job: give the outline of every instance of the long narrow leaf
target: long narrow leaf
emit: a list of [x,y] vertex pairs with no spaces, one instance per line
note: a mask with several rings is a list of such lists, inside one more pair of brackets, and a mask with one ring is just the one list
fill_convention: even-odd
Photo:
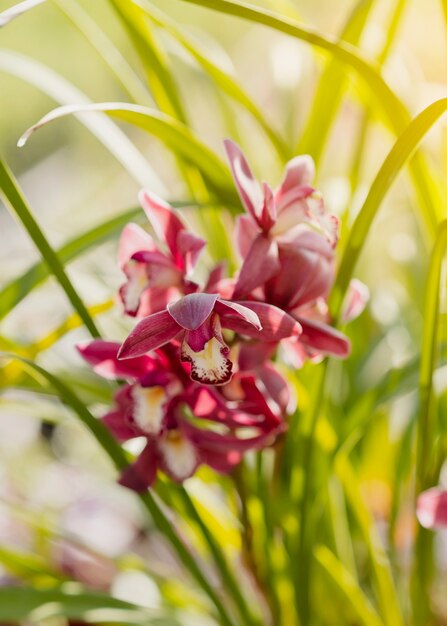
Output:
[[157,616],[157,612],[120,600],[98,592],[65,590],[63,586],[53,589],[38,589],[27,587],[10,587],[0,587],[0,618],[3,623],[28,621],[39,622],[44,619],[62,617],[82,620],[90,623],[101,622],[125,624],[143,624],[157,626],[169,626],[175,624],[171,617],[164,619]]
[[136,4],[157,24],[173,36],[189,53],[204,70],[215,83],[218,88],[245,108],[254,117],[270,139],[281,159],[285,159],[288,153],[288,149],[285,143],[275,130],[270,126],[257,106],[232,76],[222,70],[205,55],[200,50],[190,37],[188,37],[176,23],[154,6],[144,0],[131,0]]
[[108,37],[105,32],[87,12],[74,0],[52,0],[56,5],[66,16],[91,45],[96,50],[134,102],[140,104],[152,104],[150,95],[144,84],[122,53]]
[[33,242],[64,291],[66,295],[73,307],[77,312],[92,336],[96,337],[99,336],[99,332],[85,305],[77,293],[70,280],[65,272],[63,265],[55,252],[47,240],[32,214],[23,196],[15,179],[6,164],[0,158],[0,192],[13,215],[18,218],[28,233]]
[[[29,359],[8,353],[0,353],[0,357],[8,359],[17,359],[32,369],[51,385],[58,394],[61,400],[75,412],[81,421],[90,431],[118,470],[122,471],[128,464],[127,459],[122,449],[101,421],[95,418],[70,387],[63,382],[57,377]],[[158,530],[163,534],[170,543],[181,561],[213,603],[224,626],[235,626],[221,600],[206,576],[172,526],[165,514],[159,506],[149,490],[145,493],[139,494],[139,498],[151,517]]]
[[376,611],[360,587],[356,584],[355,580],[350,573],[327,547],[320,545],[315,548],[314,553],[314,557],[330,584],[331,589],[340,594],[347,602],[350,606],[359,624],[366,626],[383,626],[384,622],[380,618]]
[[46,0],[25,0],[0,13],[0,27],[4,26],[14,19],[18,17],[29,10],[43,3]]
[[[347,77],[343,67],[338,58],[333,56],[328,62],[322,74],[313,100],[311,109],[304,132],[300,140],[297,151],[299,153],[308,153],[312,155],[317,167],[324,150],[332,125],[343,97]],[[358,44],[375,0],[360,0],[355,5],[340,35],[340,40],[354,45]]]
[[58,108],[46,115],[23,134],[18,143],[19,146],[23,146],[33,132],[49,123],[60,118],[71,114],[102,111],[111,116],[134,125],[152,134],[158,138],[170,148],[183,157],[189,162],[197,166],[207,180],[226,197],[233,198],[237,202],[228,170],[223,163],[211,150],[201,143],[190,129],[173,118],[158,111],[141,106],[123,103],[100,103],[88,105],[70,105]]
[[[162,195],[166,191],[164,186],[145,158],[122,131],[106,116],[99,113],[94,116],[80,114],[78,118],[88,129],[110,152],[140,186],[149,186],[156,192]],[[86,106],[92,102],[77,88],[66,79],[45,65],[27,56],[10,50],[0,49],[0,71],[14,75],[32,85],[47,95],[60,105],[67,105],[75,102]]]
[[423,313],[423,329],[419,375],[419,403],[418,444],[417,491],[429,487],[431,480],[438,477],[431,477],[431,469],[436,466],[433,456],[433,439],[435,431],[435,417],[432,405],[432,397],[433,377],[438,350],[440,290],[444,287],[441,283],[442,268],[444,264],[447,246],[447,220],[440,225],[431,257],[427,279]]
[[[137,219],[142,212],[139,207],[128,211],[97,226],[74,238],[56,251],[58,258],[65,265],[93,247],[99,245],[114,236],[124,227],[127,222]],[[23,274],[13,280],[0,291],[0,320],[4,317],[38,285],[44,281],[50,274],[47,264],[42,260],[33,265]]]
[[[320,34],[315,30],[270,11],[255,7],[246,3],[233,0],[179,0],[187,3],[197,5],[231,15],[269,27],[308,43],[332,54],[355,71],[375,98],[379,109],[396,134],[401,133],[409,122],[411,118],[406,108],[384,80],[376,66],[366,61],[353,46],[346,43],[333,40]],[[410,166],[414,186],[418,195],[418,201],[422,210],[422,215],[429,233],[433,235],[436,230],[439,208],[433,182],[430,177],[425,162],[416,154]]]
[[447,97],[437,101],[430,105],[414,119],[397,140],[382,165],[372,184],[366,199],[352,227],[345,249],[331,297],[331,308],[335,318],[339,315],[343,299],[357,261],[372,223],[383,200],[397,176],[405,164],[430,128],[447,109]]

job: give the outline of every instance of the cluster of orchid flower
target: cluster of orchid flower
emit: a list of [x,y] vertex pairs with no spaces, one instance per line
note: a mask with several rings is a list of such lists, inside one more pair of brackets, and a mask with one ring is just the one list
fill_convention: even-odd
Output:
[[[120,442],[143,436],[147,444],[134,462],[120,477],[120,483],[139,492],[153,483],[159,469],[178,482],[190,477],[201,463],[221,472],[229,472],[241,459],[244,452],[271,446],[286,429],[287,414],[294,402],[287,381],[273,360],[279,348],[289,364],[299,368],[306,359],[316,359],[326,355],[347,356],[350,348],[348,339],[329,324],[326,299],[334,278],[334,251],[337,241],[338,220],[326,212],[321,194],[311,186],[315,168],[310,156],[297,156],[287,164],[284,180],[274,192],[267,183],[259,184],[255,179],[243,154],[236,144],[227,139],[225,146],[235,184],[246,213],[237,218],[235,237],[242,264],[236,276],[227,277],[223,263],[211,269],[203,287],[193,281],[191,276],[206,242],[188,230],[173,208],[150,192],[141,191],[140,201],[160,243],[135,224],[126,225],[120,241],[119,263],[127,279],[119,292],[126,315],[142,318],[122,344],[98,340],[78,347],[82,356],[101,376],[126,381],[115,394],[115,407],[102,419]],[[346,314],[350,319],[360,312],[363,302],[361,290],[354,288]]]

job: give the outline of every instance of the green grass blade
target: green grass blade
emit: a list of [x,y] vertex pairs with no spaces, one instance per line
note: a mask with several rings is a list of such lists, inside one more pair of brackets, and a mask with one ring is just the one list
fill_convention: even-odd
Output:
[[399,173],[428,131],[438,119],[447,109],[447,99],[443,98],[430,105],[414,119],[397,140],[382,165],[371,186],[366,199],[353,225],[347,241],[331,297],[331,309],[335,319],[339,316],[343,300],[358,258],[363,247],[372,223],[385,196]]
[[220,545],[209,528],[202,519],[192,499],[189,494],[183,486],[179,486],[177,491],[181,501],[190,519],[196,524],[202,535],[211,553],[220,573],[224,587],[231,595],[240,613],[242,621],[241,624],[248,626],[259,626],[258,620],[253,617],[242,592],[235,577],[229,566],[225,555]]
[[[377,108],[396,134],[402,133],[410,119],[407,109],[384,80],[381,75],[377,65],[369,63],[360,55],[356,48],[347,43],[337,41],[331,38],[325,37],[316,31],[297,22],[281,16],[273,12],[234,0],[180,0],[184,2],[200,6],[231,15],[256,23],[261,24],[296,38],[328,52],[354,70],[377,102]],[[417,192],[418,200],[428,233],[432,236],[436,231],[438,216],[437,212],[439,205],[434,182],[439,183],[432,180],[426,165],[417,154],[410,166],[413,183]]]
[[373,584],[381,618],[386,626],[400,626],[404,624],[394,583],[390,564],[385,551],[382,545],[376,528],[370,513],[362,498],[355,472],[346,456],[341,453],[335,458],[335,470],[342,483],[347,502],[357,523],[362,536],[362,540],[367,547],[369,557],[371,565]]
[[29,10],[45,2],[45,0],[25,0],[21,2],[0,13],[0,28],[6,25],[14,19],[18,17]]
[[54,250],[48,242],[39,226],[33,216],[23,196],[15,179],[6,164],[0,158],[0,192],[10,210],[14,216],[18,218],[42,256],[51,271],[61,286],[74,309],[77,312],[92,336],[99,337],[99,332],[85,305],[78,295],[70,280],[66,274],[63,265]]
[[444,264],[447,247],[447,220],[440,225],[431,257],[427,279],[423,313],[423,329],[419,375],[419,402],[418,441],[417,492],[430,486],[437,477],[433,475],[433,470],[437,464],[434,458],[435,412],[432,403],[433,375],[439,350],[439,324],[440,290],[445,287],[441,284],[442,269]]
[[107,64],[118,81],[128,94],[132,101],[141,104],[152,104],[149,92],[143,82],[111,39],[109,39],[104,30],[100,28],[96,21],[83,9],[79,3],[74,0],[52,0],[55,4],[65,15],[98,53],[104,62]]
[[172,116],[187,125],[187,119],[181,97],[169,66],[169,59],[157,42],[156,37],[143,11],[137,6],[127,0],[110,0],[113,7],[124,24],[132,42],[141,59],[153,97],[162,111]]
[[214,82],[219,89],[241,105],[248,111],[264,130],[282,161],[286,159],[289,151],[287,145],[274,129],[270,126],[257,106],[232,76],[222,70],[214,63],[207,58],[200,50],[190,37],[181,30],[176,23],[158,9],[148,2],[144,0],[133,0],[158,26],[162,28],[178,41],[182,46],[196,61]]
[[380,618],[376,611],[355,580],[352,575],[326,546],[320,545],[315,548],[314,553],[314,557],[326,579],[330,585],[330,590],[342,596],[349,605],[356,619],[356,623],[366,626],[383,626],[384,622]]
[[189,128],[175,119],[161,112],[141,106],[123,103],[100,103],[88,105],[70,105],[58,108],[46,115],[38,122],[28,129],[20,139],[18,145],[23,146],[32,133],[43,126],[62,117],[73,114],[99,111],[104,112],[111,116],[134,125],[154,135],[172,150],[190,163],[195,165],[215,189],[223,196],[232,199],[237,206],[237,201],[229,171],[222,161],[216,156],[214,152],[204,145]]
[[[69,241],[55,252],[63,265],[65,265],[93,247],[99,245],[114,236],[130,221],[137,219],[142,213],[141,208],[134,208],[93,228]],[[0,319],[3,318],[37,286],[45,280],[50,274],[47,264],[42,260],[33,265],[23,274],[13,280],[0,291]]]
[[[317,168],[326,145],[332,125],[339,109],[344,93],[347,77],[343,67],[339,60],[334,56],[329,61],[321,76],[312,104],[311,110],[302,136],[297,149],[297,153],[308,153],[312,155]],[[340,40],[354,45],[358,44],[368,20],[368,16],[375,0],[360,0],[355,5],[340,35]]]
[[[149,186],[158,193],[164,193],[165,189],[158,176],[150,166],[145,158],[122,131],[109,119],[99,113],[95,118],[91,116],[78,116],[81,122],[109,151],[122,165],[133,179],[141,186]],[[43,64],[27,56],[10,50],[0,49],[0,71],[8,73],[21,79],[43,92],[59,104],[66,105],[76,102],[80,104],[87,105],[91,103],[84,93],[77,88],[66,79]]]
[[102,593],[93,591],[74,591],[70,588],[63,586],[51,589],[39,589],[27,587],[17,587],[7,586],[0,589],[0,618],[2,622],[20,622],[28,620],[38,624],[47,619],[64,617],[73,620],[81,620],[92,623],[146,624],[156,626],[166,626],[177,623],[157,616],[157,612],[114,598]]
[[[126,456],[121,447],[100,420],[95,418],[85,405],[68,385],[59,378],[29,359],[11,353],[0,353],[0,357],[18,360],[34,371],[56,391],[61,401],[72,409],[91,433],[118,470],[121,471],[129,465]],[[155,500],[151,492],[149,491],[137,495],[150,516],[158,530],[166,537],[181,561],[213,603],[219,615],[221,622],[224,626],[236,626],[230,617],[222,601],[186,546],[175,531],[170,521]]]

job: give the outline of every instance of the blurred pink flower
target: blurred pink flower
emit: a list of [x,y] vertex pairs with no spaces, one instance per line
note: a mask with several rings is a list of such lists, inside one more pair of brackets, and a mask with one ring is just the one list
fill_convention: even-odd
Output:
[[443,527],[447,527],[447,491],[438,487],[434,487],[420,494],[417,501],[417,516],[421,525],[426,528],[433,529]]

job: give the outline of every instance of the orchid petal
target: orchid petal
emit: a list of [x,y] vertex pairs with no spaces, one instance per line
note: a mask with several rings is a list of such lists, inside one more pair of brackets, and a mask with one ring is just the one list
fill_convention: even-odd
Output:
[[132,389],[133,408],[132,413],[133,420],[136,426],[146,435],[158,435],[161,429],[164,417],[164,405],[167,399],[165,389],[157,385],[145,387],[138,385],[134,385]]
[[123,343],[118,354],[118,359],[126,359],[143,355],[148,352],[160,347],[172,340],[181,330],[179,326],[167,310],[152,314],[138,323]]
[[357,318],[363,311],[369,299],[369,289],[364,283],[357,279],[351,279],[343,308],[342,319],[343,322],[347,323]]
[[260,186],[254,177],[246,160],[240,148],[232,140],[226,139],[224,143],[225,148],[234,180],[242,202],[245,208],[258,223],[263,204],[263,195]]
[[186,230],[181,230],[177,236],[177,249],[184,261],[184,265],[187,273],[191,272],[194,268],[202,251],[206,244],[206,241],[190,232]]
[[137,492],[144,492],[155,481],[159,461],[156,443],[150,440],[144,449],[133,464],[127,467],[123,472],[119,480],[120,484]]
[[124,227],[119,241],[118,256],[119,266],[122,268],[136,252],[143,250],[155,250],[156,248],[152,237],[138,225],[133,223],[129,223]]
[[447,491],[439,488],[435,487],[421,493],[418,498],[417,503],[417,516],[420,523],[423,527],[431,529],[442,527],[447,527]]
[[235,237],[237,248],[242,259],[244,260],[259,233],[259,225],[254,221],[250,215],[244,214],[237,217],[235,231]]
[[250,324],[240,318],[224,316],[221,321],[223,327],[259,340],[267,342],[277,342],[286,337],[297,337],[301,334],[302,330],[300,323],[289,314],[275,306],[261,302],[244,301],[239,303],[255,312],[260,321],[263,330],[257,330]]
[[166,309],[168,303],[181,297],[181,294],[178,288],[174,287],[170,288],[158,287],[152,287],[144,290],[141,295],[139,307],[136,313],[137,317],[143,318]]
[[350,343],[348,338],[339,331],[324,323],[302,317],[297,315],[303,331],[299,341],[309,347],[316,352],[344,358],[348,356],[350,352]]
[[201,326],[210,315],[218,298],[218,294],[198,293],[194,293],[185,296],[176,302],[168,305],[168,309],[169,313],[178,325],[183,328],[189,330],[194,330]]
[[191,378],[194,380],[203,384],[218,385],[228,382],[232,374],[232,362],[228,357],[229,349],[224,342],[222,337],[219,316],[215,314],[206,322],[197,329],[186,332],[181,351],[181,359],[191,363]]
[[258,373],[260,379],[264,385],[267,391],[282,413],[286,412],[287,410],[291,411],[291,391],[288,382],[284,377],[275,367],[272,363],[266,362],[259,368]]
[[262,326],[256,313],[251,309],[239,303],[226,300],[218,300],[215,305],[214,310],[222,318],[229,315],[234,317],[235,314],[253,326],[258,330],[262,330]]
[[162,458],[162,469],[175,480],[182,481],[191,476],[194,472],[199,464],[199,460],[195,446],[181,430],[176,428],[167,432],[165,436],[159,440],[158,445]]
[[268,232],[276,222],[277,214],[273,191],[266,181],[261,184],[263,189],[264,198],[260,222],[261,227],[264,233],[268,233]]
[[112,434],[121,442],[125,442],[138,436],[138,433],[132,428],[127,419],[127,413],[120,408],[109,412],[101,418],[101,420]]
[[219,284],[224,278],[226,269],[226,262],[221,262],[214,267],[209,273],[207,281],[203,290],[208,293],[217,293]]
[[277,190],[276,193],[279,197],[292,190],[304,186],[312,185],[311,184],[315,176],[315,165],[311,155],[299,155],[289,161],[286,166],[284,178]]
[[280,267],[278,259],[278,247],[276,242],[261,234],[255,240],[246,257],[240,271],[233,296],[236,299],[249,295],[254,289],[263,284],[272,277],[279,271]]
[[81,356],[92,366],[94,371],[105,378],[111,379],[122,378],[134,378],[138,379],[154,369],[155,365],[155,360],[148,356],[142,356],[132,359],[126,360],[125,362],[118,360],[117,356],[120,348],[120,343],[99,340],[95,340],[85,344],[78,344],[76,347]]
[[142,190],[139,194],[139,200],[156,234],[159,239],[166,242],[175,259],[179,251],[177,248],[178,234],[185,228],[182,222],[176,214],[171,206],[160,198],[155,194],[146,190]]

